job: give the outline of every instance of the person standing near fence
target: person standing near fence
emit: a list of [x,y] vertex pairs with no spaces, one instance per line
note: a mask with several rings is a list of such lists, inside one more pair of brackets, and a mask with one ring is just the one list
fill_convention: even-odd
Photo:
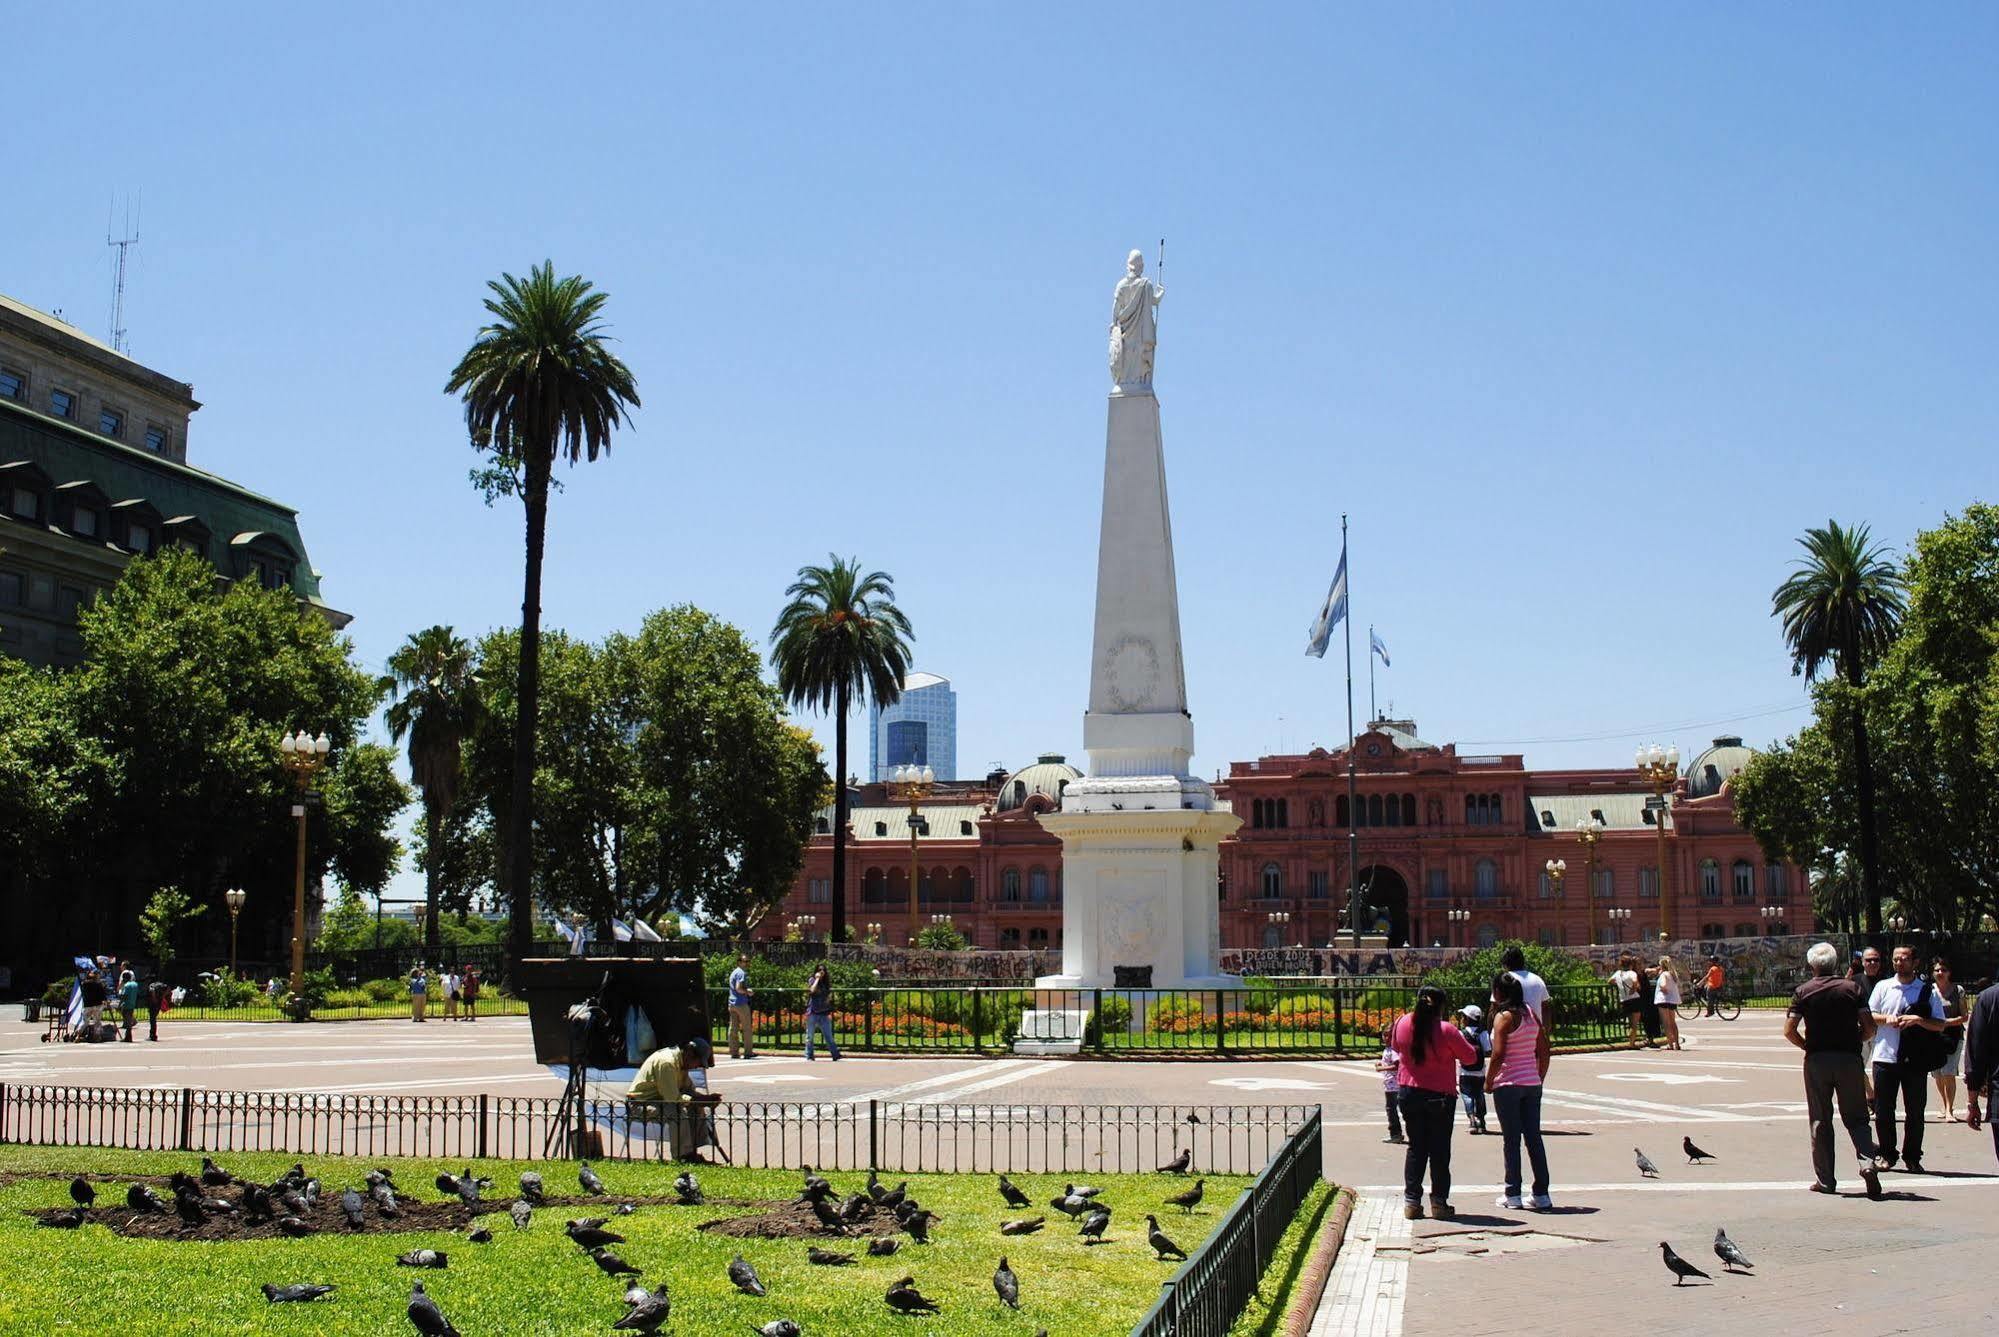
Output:
[[460,981],[454,967],[440,966],[439,984],[443,1006],[443,1017],[447,1020],[456,1020],[458,1016],[458,997]]
[[754,1019],[752,1007],[755,991],[748,985],[747,972],[751,957],[746,953],[739,953],[735,966],[728,976],[728,1035],[731,1057],[754,1058]]
[[1414,1009],[1393,1023],[1385,1045],[1398,1055],[1397,1096],[1407,1139],[1404,1169],[1404,1217],[1411,1220],[1424,1218],[1423,1185],[1426,1168],[1430,1186],[1430,1213],[1441,1220],[1456,1215],[1449,1199],[1451,1184],[1451,1144],[1458,1064],[1475,1061],[1477,1052],[1458,1029],[1442,1020],[1448,1001],[1442,988],[1427,984],[1418,990]]
[[1404,1130],[1399,1111],[1399,1077],[1400,1055],[1392,1045],[1385,1045],[1377,1062],[1377,1069],[1380,1073],[1384,1092],[1388,1133],[1386,1142],[1399,1145],[1405,1142]]
[[129,967],[122,971],[119,984],[118,1000],[123,1032],[121,1042],[128,1043],[133,1042],[133,1032],[141,999],[141,989],[134,973]]
[[1525,1000],[1518,976],[1505,971],[1494,978],[1490,1000],[1493,1011],[1492,1046],[1484,1086],[1493,1097],[1502,1127],[1505,1186],[1495,1204],[1506,1210],[1521,1210],[1521,1150],[1524,1141],[1532,1172],[1530,1205],[1536,1210],[1551,1210],[1550,1179],[1541,1125],[1542,1091],[1551,1053],[1549,1031]]
[[1487,1106],[1484,1087],[1484,1061],[1490,1050],[1490,1036],[1483,1023],[1483,1011],[1477,1004],[1469,1004],[1458,1012],[1460,1028],[1475,1050],[1475,1061],[1459,1064],[1459,1092],[1468,1120],[1468,1133],[1475,1135],[1487,1134]]
[[171,991],[163,981],[156,979],[146,988],[146,1000],[149,1028],[149,1042],[158,1042],[158,1022],[160,1013],[168,1007]]
[[461,983],[461,989],[464,1011],[464,1019],[468,1021],[476,1021],[476,1008],[480,987],[480,982],[475,967],[469,965],[464,968]]
[[1634,957],[1626,953],[1619,961],[1619,967],[1611,976],[1611,982],[1618,990],[1619,1002],[1627,1021],[1630,1040],[1635,1043],[1641,1039],[1643,1004],[1640,993],[1643,982]]
[[1682,999],[1681,986],[1671,958],[1663,956],[1659,960],[1654,989],[1654,1000],[1664,1029],[1667,1050],[1681,1050],[1678,1023],[1678,1009]]
[[822,1033],[832,1061],[839,1061],[840,1053],[834,1038],[831,999],[830,970],[826,962],[820,961],[807,982],[805,1056],[807,1061],[814,1061],[814,1038]]
[[422,963],[418,963],[411,971],[408,981],[408,986],[413,1022],[421,1023],[426,1020],[425,1013],[429,983]]
[[1525,1003],[1534,1012],[1537,1022],[1545,1027],[1549,1022],[1548,1009],[1550,993],[1544,979],[1527,967],[1524,950],[1518,943],[1508,947],[1502,958],[1502,966],[1520,982]]

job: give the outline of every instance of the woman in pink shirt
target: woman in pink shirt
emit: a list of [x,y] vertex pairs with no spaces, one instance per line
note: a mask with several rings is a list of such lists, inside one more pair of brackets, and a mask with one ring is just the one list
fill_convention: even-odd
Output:
[[1521,1148],[1524,1140],[1532,1170],[1531,1205],[1536,1210],[1550,1210],[1549,1173],[1541,1126],[1542,1087],[1551,1051],[1548,1032],[1525,1001],[1521,981],[1509,972],[1501,972],[1493,982],[1490,1002],[1493,1016],[1492,1047],[1484,1088],[1492,1094],[1502,1127],[1505,1187],[1496,1204],[1505,1210],[1521,1210]]
[[1440,1219],[1455,1216],[1449,1201],[1451,1141],[1456,1105],[1458,1063],[1477,1064],[1479,1054],[1456,1027],[1443,1021],[1449,1005],[1443,989],[1428,984],[1419,989],[1413,1011],[1395,1021],[1385,1046],[1399,1053],[1398,1096],[1407,1142],[1405,1157],[1405,1218],[1413,1220],[1424,1217],[1422,1191],[1425,1168],[1429,1170],[1431,1213]]

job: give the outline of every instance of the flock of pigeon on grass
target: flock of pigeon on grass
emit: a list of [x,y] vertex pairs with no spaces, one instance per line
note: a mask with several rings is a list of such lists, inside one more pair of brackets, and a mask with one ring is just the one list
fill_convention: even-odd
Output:
[[[233,1215],[248,1224],[270,1223],[290,1238],[317,1233],[309,1218],[321,1198],[321,1183],[298,1163],[267,1186],[240,1179],[204,1157],[198,1177],[176,1170],[170,1178],[171,1204],[145,1184],[133,1183],[124,1195],[127,1207],[139,1214],[177,1213],[186,1231],[217,1215]],[[844,1196],[826,1179],[806,1165],[801,1196],[826,1234],[843,1238],[866,1232],[868,1257],[893,1257],[908,1240],[927,1245],[938,1216],[909,1196],[906,1181],[886,1188],[871,1169],[863,1190]],[[563,1231],[605,1275],[614,1279],[640,1277],[643,1272],[611,1250],[627,1239],[608,1226],[637,1209],[626,1201],[610,1216],[566,1220]],[[1097,1187],[1068,1182],[1048,1206],[1072,1220],[1085,1246],[1107,1244],[1113,1211]],[[337,1200],[347,1228],[363,1229],[370,1204],[380,1218],[392,1220],[402,1215],[392,1171],[376,1167],[365,1174],[366,1197],[349,1186]],[[627,1312],[611,1326],[614,1331],[656,1333],[670,1318],[671,1301],[663,1280],[651,1289],[633,1280],[623,1294]],[[426,1337],[458,1337],[457,1330],[419,1280],[413,1281],[406,1311],[410,1324]],[[898,1314],[936,1314],[941,1302],[920,1292],[913,1273],[898,1278],[884,1293],[884,1304]],[[547,1201],[542,1175],[530,1171],[520,1174],[520,1196],[506,1209],[515,1229],[530,1229],[535,1210]],[[475,1209],[493,1182],[466,1169],[460,1174],[438,1173],[436,1190]],[[75,1208],[44,1217],[43,1225],[60,1228],[80,1227],[97,1198],[91,1182],[78,1176],[69,1186]],[[334,1284],[265,1284],[260,1288],[270,1304],[313,1302],[333,1293]],[[753,1266],[740,1252],[726,1265],[727,1278],[739,1293],[761,1298],[769,1292]],[[1009,1310],[1020,1308],[1021,1279],[1002,1254],[991,1279],[996,1295]],[[1184,1260],[1187,1253],[1161,1230],[1157,1215],[1148,1213],[1146,1239],[1157,1261]],[[396,1257],[396,1265],[417,1269],[448,1269],[448,1252],[418,1247]],[[672,1183],[679,1206],[704,1204],[705,1193],[692,1170],[683,1170]],[[854,1266],[855,1254],[809,1244],[806,1260],[816,1266]],[[1041,1232],[1049,1218],[1042,1214],[1001,1221],[1000,1235],[1017,1236]],[[1033,1200],[1002,1172],[996,1186],[1008,1208],[1029,1209]],[[1191,1187],[1164,1198],[1188,1214],[1203,1200],[1205,1180],[1197,1178]],[[577,1177],[583,1193],[596,1199],[609,1196],[601,1176],[584,1160]],[[764,1337],[802,1337],[798,1323],[781,1317],[753,1329]],[[1159,1169],[1162,1174],[1185,1175],[1193,1168],[1190,1148]],[[467,1242],[489,1244],[494,1235],[475,1220]],[[896,1234],[877,1233],[892,1220]],[[223,1195],[231,1186],[241,1189],[233,1199]]]
[[[1713,1242],[1713,1251],[1729,1273],[1747,1273],[1754,1267],[1723,1228],[1718,1227]],[[1675,1277],[1674,1286],[1681,1286],[1689,1276],[1710,1280],[1709,1274],[1678,1255],[1667,1241],[1659,1241],[1663,1263]],[[1700,1148],[1688,1137],[1683,1137],[1682,1148],[1689,1164],[1698,1165],[1717,1158]],[[1635,1164],[1641,1176],[1650,1179],[1659,1177],[1660,1173],[1655,1163],[1640,1149],[1634,1147]]]

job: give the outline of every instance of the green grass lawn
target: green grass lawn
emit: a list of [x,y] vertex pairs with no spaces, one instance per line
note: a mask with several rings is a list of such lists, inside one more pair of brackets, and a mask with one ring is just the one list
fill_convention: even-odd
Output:
[[[464,1335],[605,1333],[623,1313],[622,1286],[606,1277],[561,1232],[564,1218],[607,1211],[555,1205],[541,1210],[527,1232],[515,1232],[504,1214],[487,1217],[495,1242],[472,1245],[460,1230],[199,1243],[122,1237],[97,1224],[73,1231],[42,1228],[26,1212],[69,1204],[67,1180],[76,1173],[155,1175],[198,1168],[199,1157],[82,1148],[0,1147],[0,1333],[98,1332],[107,1324],[132,1332],[389,1334],[411,1331],[402,1311],[417,1277]],[[1005,1208],[991,1175],[909,1175],[910,1191],[940,1216],[930,1247],[908,1242],[891,1258],[867,1258],[864,1240],[823,1243],[860,1256],[855,1267],[809,1266],[803,1240],[742,1239],[696,1231],[696,1222],[760,1212],[761,1208],[645,1206],[611,1226],[630,1240],[615,1251],[669,1289],[674,1306],[667,1332],[737,1335],[780,1317],[796,1320],[805,1333],[865,1337],[875,1334],[1032,1334],[1042,1326],[1063,1337],[1124,1333],[1150,1306],[1177,1264],[1156,1261],[1144,1238],[1143,1212],[1156,1211],[1169,1234],[1191,1252],[1248,1182],[1245,1177],[1210,1177],[1203,1210],[1188,1218],[1160,1203],[1187,1182],[1158,1175],[1089,1176],[1116,1211],[1107,1245],[1085,1246],[1061,1214],[1041,1207],[1049,1226],[1036,1236],[1001,1237],[998,1222],[1025,1214]],[[699,1168],[710,1198],[775,1199],[796,1196],[798,1172]],[[605,1163],[599,1167],[612,1194],[669,1194],[676,1166]],[[570,1166],[489,1161],[476,1168],[496,1182],[492,1196],[509,1202],[521,1168],[539,1169],[553,1195],[576,1191]],[[434,1174],[463,1165],[400,1159],[390,1164],[405,1198],[435,1202]],[[944,1308],[937,1316],[903,1317],[888,1309],[881,1294],[905,1273]],[[334,1283],[333,1297],[311,1304],[267,1305],[258,1287],[265,1283]],[[335,1195],[375,1162],[309,1157],[305,1165]],[[285,1154],[218,1156],[228,1170],[267,1182],[297,1159]],[[771,1292],[760,1300],[735,1293],[723,1271],[739,1249],[755,1266]],[[1002,1253],[1021,1280],[1021,1311],[1002,1308],[989,1281]],[[449,1269],[418,1271],[394,1265],[395,1255],[420,1246],[448,1251]],[[1014,1180],[1040,1204],[1060,1190],[1063,1176],[1023,1175]],[[99,1207],[122,1201],[123,1185],[99,1183]],[[859,1190],[864,1174],[829,1175],[842,1191]]]

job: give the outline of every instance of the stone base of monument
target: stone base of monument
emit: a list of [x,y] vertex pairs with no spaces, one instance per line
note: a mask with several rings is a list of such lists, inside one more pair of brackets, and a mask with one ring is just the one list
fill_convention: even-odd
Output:
[[1086,1009],[1064,1008],[1036,1008],[1022,1013],[1020,1030],[1013,1046],[1013,1053],[1026,1056],[1065,1056],[1079,1054],[1084,1044],[1089,1015]]

